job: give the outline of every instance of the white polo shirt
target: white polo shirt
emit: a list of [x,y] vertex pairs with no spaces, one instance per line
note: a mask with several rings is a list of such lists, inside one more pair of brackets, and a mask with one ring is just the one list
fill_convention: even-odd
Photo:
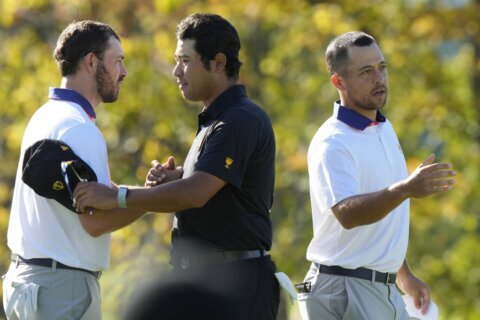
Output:
[[[65,89],[52,88],[50,96],[52,99],[39,108],[32,117],[24,133],[11,210],[8,231],[8,245],[12,252],[20,255],[25,258],[52,258],[66,265],[94,271],[104,270],[109,268],[110,235],[105,235],[95,238],[89,235],[82,226],[78,216],[54,200],[45,198],[38,195],[21,180],[23,157],[26,149],[37,141],[48,138],[63,141],[94,170],[97,176],[98,182],[110,185],[110,176],[105,139],[94,123],[94,112],[87,100],[74,91]],[[73,97],[70,101],[60,100],[59,96]],[[90,111],[90,115],[86,111]]]
[[308,164],[314,236],[307,250],[307,259],[325,265],[333,265],[351,269],[363,267],[382,272],[397,272],[405,258],[408,243],[409,227],[409,200],[405,201],[378,222],[368,225],[356,227],[349,230],[343,228],[331,210],[334,205],[349,197],[379,191],[409,176],[402,150],[391,123],[378,112],[376,123],[354,111],[341,106],[337,102],[334,106],[334,114],[319,128],[310,145],[308,153]]

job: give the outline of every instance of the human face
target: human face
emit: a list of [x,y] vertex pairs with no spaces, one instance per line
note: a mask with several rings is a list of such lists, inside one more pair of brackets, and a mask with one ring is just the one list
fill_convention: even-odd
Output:
[[364,115],[371,118],[376,116],[376,111],[382,108],[386,103],[388,91],[388,73],[384,57],[380,49],[375,43],[371,45],[362,47],[354,46],[348,48],[349,62],[344,74],[339,76],[342,85],[340,89],[341,100],[344,105],[351,108]]
[[98,94],[103,102],[107,103],[116,101],[118,97],[121,83],[127,75],[127,72],[124,63],[124,53],[119,41],[112,36],[109,41],[109,46],[107,50],[106,49],[102,60],[98,60],[95,76]]
[[178,40],[175,55],[176,64],[173,71],[173,75],[177,78],[177,83],[184,98],[191,101],[201,101],[206,107],[210,104],[216,96],[215,95],[215,74],[212,67],[208,71],[205,67],[199,54],[195,51],[194,47],[195,41],[193,40],[188,39],[184,40]]

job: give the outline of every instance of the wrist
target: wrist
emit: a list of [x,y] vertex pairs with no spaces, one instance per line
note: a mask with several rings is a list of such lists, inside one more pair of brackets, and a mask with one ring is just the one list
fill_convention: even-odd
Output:
[[411,195],[410,194],[408,190],[408,186],[406,181],[402,180],[390,186],[388,189],[391,193],[395,195],[396,198],[399,198],[403,200],[410,198]]
[[117,196],[117,204],[119,208],[127,208],[126,198],[129,190],[127,186],[121,185],[118,187]]

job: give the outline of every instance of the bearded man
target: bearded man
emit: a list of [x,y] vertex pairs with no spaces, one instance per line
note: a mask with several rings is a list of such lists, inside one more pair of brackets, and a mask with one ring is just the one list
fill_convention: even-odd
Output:
[[[90,209],[88,214],[76,214],[72,203],[68,205],[40,195],[36,189],[22,179],[26,170],[37,164],[29,161],[30,157],[45,153],[45,157],[52,157],[51,152],[42,152],[46,147],[59,142],[64,150],[69,148],[93,170],[98,182],[116,187],[110,179],[105,139],[95,124],[95,111],[101,102],[109,103],[117,100],[121,84],[127,75],[124,63],[124,54],[119,37],[111,27],[103,23],[92,21],[81,21],[70,24],[60,35],[54,53],[62,78],[60,88],[50,88],[49,100],[34,113],[24,133],[8,228],[8,245],[12,253],[12,262],[3,283],[3,304],[8,319],[101,319],[100,292],[98,279],[102,271],[109,268],[110,232],[125,226],[142,216],[143,212],[126,209],[104,210]],[[58,189],[66,188],[67,181],[58,180],[53,186]],[[44,179],[33,179],[32,185],[41,184]],[[60,170],[60,163],[54,163],[54,170]]]

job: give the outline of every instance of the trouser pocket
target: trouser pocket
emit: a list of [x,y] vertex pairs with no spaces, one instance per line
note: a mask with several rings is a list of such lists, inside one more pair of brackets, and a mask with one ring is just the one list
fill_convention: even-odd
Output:
[[3,276],[3,302],[5,313],[8,319],[24,319],[26,320],[34,318],[34,314],[37,310],[38,293],[40,286],[39,284],[18,279],[15,279],[15,266],[11,265],[7,274]]

